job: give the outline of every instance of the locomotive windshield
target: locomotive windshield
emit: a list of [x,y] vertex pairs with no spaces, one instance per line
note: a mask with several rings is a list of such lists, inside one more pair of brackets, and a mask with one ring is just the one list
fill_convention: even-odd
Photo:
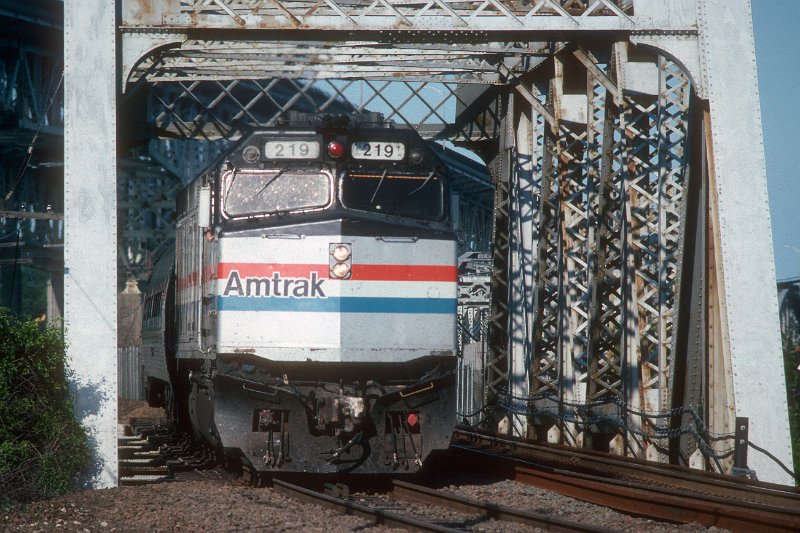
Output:
[[329,174],[317,171],[300,171],[283,168],[251,172],[236,171],[227,173],[224,177],[222,199],[222,208],[228,218],[323,208],[331,203],[332,178]]
[[369,211],[398,216],[426,220],[440,220],[443,214],[443,185],[441,177],[434,172],[416,175],[404,175],[384,173],[352,172],[345,174],[342,185],[342,204],[351,209]]

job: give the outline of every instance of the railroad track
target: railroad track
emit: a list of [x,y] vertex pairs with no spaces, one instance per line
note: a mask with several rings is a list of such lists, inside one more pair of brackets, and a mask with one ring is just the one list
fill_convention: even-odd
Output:
[[[800,492],[794,488],[607,455],[595,452],[546,446],[459,429],[448,452],[434,460],[442,480],[470,464],[470,469],[514,480],[637,516],[680,523],[696,522],[707,527],[716,526],[735,531],[800,531]],[[349,500],[342,489],[328,489],[329,494],[274,479],[274,488],[282,492],[292,492],[300,499],[325,499],[343,512],[362,515],[382,524],[428,531],[468,531],[464,524],[490,519],[518,521],[547,530],[570,531],[604,531],[587,525],[535,513],[523,512],[443,493],[426,487],[395,481],[386,496],[366,497],[360,504]],[[218,465],[212,452],[194,444],[191,438],[168,424],[150,419],[133,419],[119,442],[120,485],[139,485],[186,479],[208,478],[207,469]],[[410,500],[424,504],[414,509],[418,511],[432,505],[457,511],[463,518],[427,520],[398,510],[410,508],[395,502]],[[243,466],[239,477],[243,482],[258,486],[264,484],[264,477]]]
[[707,527],[715,526],[737,531],[800,531],[800,494],[795,488],[694,471],[677,467],[614,457],[600,453],[542,446],[459,429],[450,448],[451,460],[496,473],[501,470],[508,478],[631,514],[662,520],[685,523],[697,522]]
[[[442,532],[453,532],[470,531],[472,526],[483,525],[489,520],[516,523],[546,531],[575,532],[608,532],[612,530],[540,514],[523,511],[459,496],[420,485],[394,480],[390,494],[369,496],[359,495],[359,502],[353,501],[346,486],[341,484],[329,485],[323,493],[298,485],[275,479],[273,483],[273,490],[307,503],[320,505],[344,514],[359,516],[385,526],[419,531]],[[506,529],[501,525],[497,529]]]

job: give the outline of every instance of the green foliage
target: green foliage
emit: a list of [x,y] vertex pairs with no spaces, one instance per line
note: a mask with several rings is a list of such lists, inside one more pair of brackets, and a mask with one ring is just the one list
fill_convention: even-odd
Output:
[[0,308],[0,506],[15,502],[49,497],[66,492],[72,488],[78,475],[88,466],[90,457],[85,432],[76,420],[66,378],[65,352],[62,331],[55,328],[46,328],[34,321],[16,318],[5,309]]
[[788,410],[790,433],[792,442],[793,458],[794,467],[796,472],[800,473],[800,372],[797,367],[800,362],[800,346],[791,346],[786,342],[784,342],[784,364],[788,404]]
[[24,316],[40,316],[47,311],[47,281],[51,274],[27,265],[16,265],[16,273],[14,264],[0,265],[0,306],[8,306],[17,314]]
[[47,311],[47,281],[50,276],[50,273],[24,265],[21,267],[22,281],[22,293],[20,314],[24,316],[40,316]]

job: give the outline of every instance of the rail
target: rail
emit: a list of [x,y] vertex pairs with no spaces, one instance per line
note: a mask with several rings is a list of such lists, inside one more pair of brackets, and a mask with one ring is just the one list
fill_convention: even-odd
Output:
[[800,494],[792,488],[740,479],[726,479],[718,475],[696,472],[674,466],[640,462],[596,453],[540,446],[459,429],[451,449],[461,463],[468,458],[472,467],[482,467],[495,472],[501,469],[517,481],[624,512],[656,519],[685,523],[697,522],[707,527],[716,526],[735,531],[800,531]]
[[[440,491],[424,486],[393,479],[393,486],[390,495],[392,500],[400,499],[423,504],[423,508],[440,507],[470,517],[463,522],[474,523],[474,517],[480,517],[485,520],[492,519],[505,522],[513,522],[550,531],[556,531],[570,533],[606,533],[612,530],[587,524],[511,508]],[[383,510],[378,506],[364,505],[355,503],[346,499],[349,495],[349,490],[340,486],[332,487],[334,495],[319,492],[281,480],[273,480],[273,489],[283,494],[307,503],[322,505],[344,514],[349,514],[367,518],[383,525],[418,531],[462,531],[462,529],[444,526],[438,523]]]
[[273,489],[280,493],[303,502],[320,505],[344,514],[354,515],[373,520],[377,523],[387,526],[413,530],[451,533],[458,530],[427,522],[413,518],[350,502],[337,497],[331,496],[280,480],[273,480]]
[[582,523],[547,516],[543,514],[524,511],[500,505],[493,504],[439,491],[423,486],[395,480],[392,495],[438,506],[471,515],[477,514],[488,519],[520,523],[529,526],[540,528],[546,531],[575,532],[610,532],[611,530]]

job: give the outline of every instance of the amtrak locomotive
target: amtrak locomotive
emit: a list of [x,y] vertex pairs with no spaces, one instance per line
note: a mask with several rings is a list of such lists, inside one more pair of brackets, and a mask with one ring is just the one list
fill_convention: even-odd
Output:
[[377,113],[340,116],[291,115],[276,127],[251,132],[184,190],[178,198],[175,250],[156,264],[145,293],[142,358],[148,401],[165,407],[172,416],[219,451],[260,471],[339,472],[371,472],[416,471],[430,451],[448,446],[455,419],[456,314],[457,298],[456,238],[449,225],[449,186],[446,168],[415,131],[383,120]]

